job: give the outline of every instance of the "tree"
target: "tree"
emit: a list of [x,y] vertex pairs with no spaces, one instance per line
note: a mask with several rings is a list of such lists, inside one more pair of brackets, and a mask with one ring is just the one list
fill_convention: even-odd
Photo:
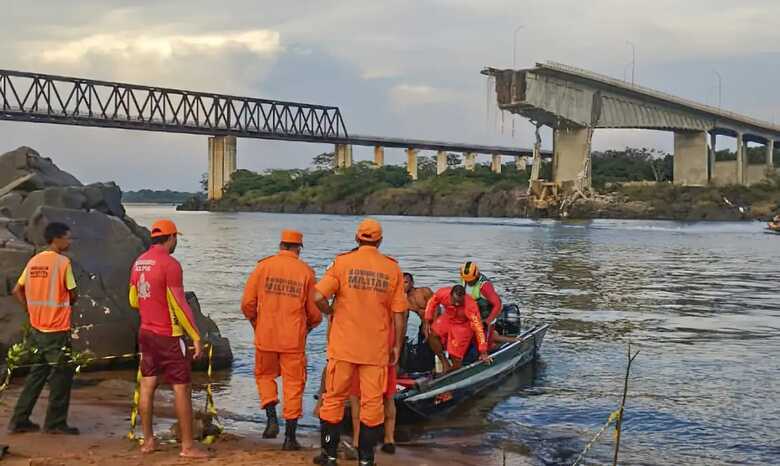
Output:
[[447,153],[447,164],[448,168],[453,168],[457,167],[461,165],[462,161],[461,157],[458,154],[454,153]]
[[313,157],[312,164],[313,167],[318,170],[331,170],[335,169],[335,152],[324,152]]
[[208,173],[203,173],[202,175],[199,183],[203,192],[208,192]]
[[435,158],[426,156],[421,156],[417,158],[417,163],[418,179],[421,180],[436,176],[437,172],[437,162]]

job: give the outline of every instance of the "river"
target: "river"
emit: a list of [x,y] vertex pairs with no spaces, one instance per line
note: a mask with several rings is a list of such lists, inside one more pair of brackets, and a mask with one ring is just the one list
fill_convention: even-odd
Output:
[[[380,217],[386,231],[382,251],[398,259],[403,269],[414,274],[418,285],[436,288],[455,282],[459,264],[466,258],[477,261],[506,302],[516,302],[530,319],[552,323],[541,351],[541,361],[506,381],[504,385],[444,419],[403,430],[398,436],[419,445],[450,445],[475,454],[496,446],[535,464],[570,464],[619,403],[625,368],[627,343],[641,351],[632,368],[621,449],[621,464],[658,465],[778,464],[780,453],[780,357],[780,267],[780,237],[764,234],[759,223],[682,223],[655,221],[609,221],[565,222],[518,219],[479,219]],[[184,233],[176,254],[184,266],[186,289],[197,292],[205,314],[211,315],[231,342],[235,356],[235,367],[219,379],[217,401],[228,429],[243,432],[261,432],[264,423],[254,383],[252,332],[238,308],[244,282],[257,259],[275,253],[281,228],[297,228],[305,234],[303,257],[320,275],[336,253],[351,249],[358,218],[345,216],[238,213],[175,212],[171,207],[130,205],[127,212],[144,226],[161,216],[173,218]],[[304,426],[314,430],[317,424],[311,413],[325,352],[324,325],[309,336],[309,382],[306,389]],[[585,464],[611,464],[612,440],[609,433],[592,449]],[[441,464],[447,464],[444,449]]]

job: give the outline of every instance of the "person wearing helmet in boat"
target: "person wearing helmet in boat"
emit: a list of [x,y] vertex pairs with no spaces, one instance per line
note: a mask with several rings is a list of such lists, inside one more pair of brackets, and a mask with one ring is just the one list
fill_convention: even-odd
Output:
[[475,300],[479,308],[480,314],[487,340],[490,342],[494,339],[494,331],[493,327],[497,319],[503,308],[502,301],[496,292],[492,283],[480,270],[477,264],[472,261],[467,261],[460,267],[460,277],[468,295]]

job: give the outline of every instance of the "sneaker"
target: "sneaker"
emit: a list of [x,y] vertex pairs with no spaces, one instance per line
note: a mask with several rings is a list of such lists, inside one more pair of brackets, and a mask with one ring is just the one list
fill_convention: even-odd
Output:
[[395,444],[391,443],[386,443],[382,445],[381,450],[383,452],[389,454],[395,454],[396,449]]
[[15,425],[9,425],[8,430],[9,434],[13,434],[32,433],[40,431],[40,426],[28,420],[27,420],[16,423]]
[[43,432],[47,434],[58,435],[79,435],[80,433],[79,428],[71,427],[67,425],[58,426],[53,428],[46,428]]

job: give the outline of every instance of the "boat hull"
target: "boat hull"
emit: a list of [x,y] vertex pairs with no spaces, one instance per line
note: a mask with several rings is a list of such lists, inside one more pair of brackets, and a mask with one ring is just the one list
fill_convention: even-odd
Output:
[[492,353],[493,362],[489,365],[479,362],[473,363],[443,377],[420,383],[417,387],[400,392],[395,397],[400,422],[412,422],[448,413],[463,402],[476,396],[482,391],[498,384],[518,369],[528,364],[536,359],[549,325],[541,325],[524,332],[518,342],[509,344]]

